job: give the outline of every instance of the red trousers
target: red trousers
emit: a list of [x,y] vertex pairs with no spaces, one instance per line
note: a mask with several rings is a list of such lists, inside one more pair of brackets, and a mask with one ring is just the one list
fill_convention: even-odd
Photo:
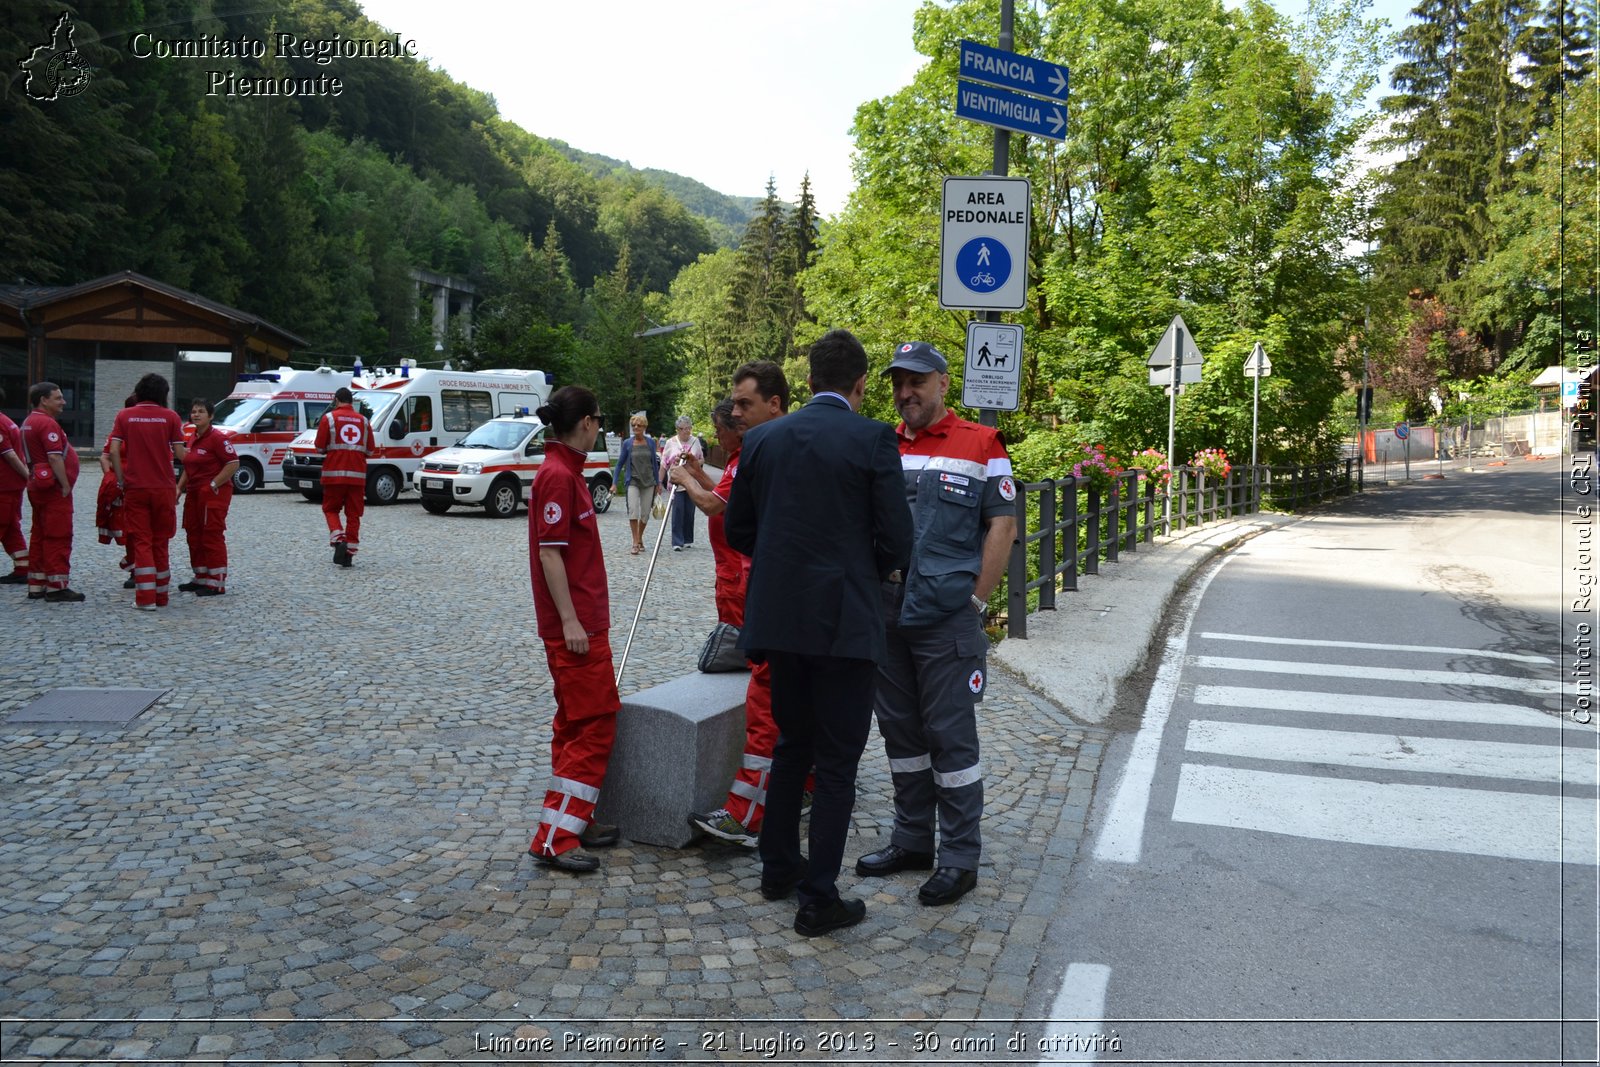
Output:
[[99,544],[116,543],[120,545],[124,543],[124,534],[122,528],[122,506],[120,502],[123,493],[117,486],[114,472],[105,472],[97,494],[96,523]]
[[183,522],[195,583],[225,592],[228,564],[225,536],[227,514],[230,500],[204,488],[187,492],[185,496]]
[[[358,551],[360,526],[365,504],[365,485],[352,482],[348,484],[324,483],[321,507],[330,532],[330,544],[345,543],[348,551],[352,556]],[[344,514],[344,522],[339,521],[341,509]]]
[[748,571],[743,569],[729,574],[719,567],[714,576],[714,597],[718,621],[742,628],[744,619],[744,605],[747,583]]
[[27,493],[32,509],[32,524],[29,539],[30,544],[28,582],[30,594],[66,589],[69,582],[73,519],[73,500],[71,496],[62,496],[58,485],[53,480],[43,488],[30,486]]
[[746,741],[740,769],[736,774],[728,795],[725,806],[730,815],[752,832],[759,832],[763,822],[774,749],[780,733],[772,715],[772,688],[770,663],[751,663],[751,674],[745,699]]
[[587,828],[599,798],[615,736],[620,701],[614,679],[612,655],[607,632],[589,635],[589,652],[581,657],[569,651],[562,639],[545,639],[546,655],[552,676],[556,704],[551,751],[552,776],[540,822],[534,832],[530,848],[548,855],[558,855],[580,845],[578,836]]
[[176,488],[144,489],[124,489],[123,527],[129,555],[133,561],[136,604],[168,605],[170,586],[169,544],[176,531]]
[[13,562],[13,573],[26,575],[28,569],[28,543],[23,533],[21,511],[24,490],[18,489],[13,491],[0,491],[0,545]]

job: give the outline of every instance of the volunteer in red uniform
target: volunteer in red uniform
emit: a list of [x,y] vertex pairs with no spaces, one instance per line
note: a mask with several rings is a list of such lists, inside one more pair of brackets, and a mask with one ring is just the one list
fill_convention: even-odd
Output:
[[[96,515],[97,536],[100,544],[114,544],[125,549],[118,564],[121,570],[131,572],[133,564],[127,551],[125,533],[122,526],[123,506],[122,492],[117,483],[117,477],[111,462],[111,436],[109,431],[99,458],[102,475],[102,481],[97,494]],[[132,407],[139,402],[131,393],[125,400],[124,407]],[[135,589],[135,581],[130,573],[122,588]]]
[[[13,571],[0,577],[0,584],[26,584],[28,572],[28,556],[27,541],[22,530],[21,503],[29,482],[28,468],[23,459],[21,432],[16,423],[0,411],[0,545],[12,561]],[[0,390],[0,404],[5,400],[4,390]]]
[[53,602],[82,602],[85,595],[69,588],[73,517],[72,492],[80,469],[76,450],[69,445],[57,419],[66,406],[64,397],[58,385],[47,381],[34,384],[28,393],[31,411],[21,427],[24,458],[31,471],[27,497],[33,510],[29,557],[28,598]]
[[322,510],[329,529],[335,564],[349,568],[359,548],[359,535],[365,501],[367,457],[378,449],[368,420],[353,407],[353,392],[346,386],[335,391],[335,404],[322,416],[315,434],[315,448],[325,456],[321,474]]
[[[722,808],[713,811],[687,813],[690,824],[714,837],[749,848],[755,848],[763,825],[773,753],[780,733],[772,715],[771,666],[766,662],[752,663],[746,698],[746,742],[740,766]],[[789,393],[782,367],[767,360],[741,364],[733,376],[732,417],[740,438],[752,428],[786,413]],[[709,515],[714,556],[719,542],[726,546],[723,516],[738,470],[737,448],[731,455],[720,483],[707,494],[709,479],[691,458],[686,468],[674,468],[671,479],[688,492],[690,500]],[[740,562],[737,575],[730,569],[727,573],[730,586],[724,584],[722,559],[717,560],[717,600],[720,620],[724,609],[724,589],[737,589],[737,623],[742,629],[750,560],[728,546],[728,551]]]
[[170,593],[169,542],[176,532],[176,482],[173,459],[185,459],[182,419],[166,405],[169,392],[168,380],[158,374],[145,374],[133,389],[138,404],[118,411],[111,433],[111,460],[123,497],[123,525],[127,546],[134,565],[135,607],[141,611],[168,606]]
[[609,590],[593,500],[583,475],[583,464],[600,424],[595,394],[577,385],[558,389],[536,413],[554,434],[534,483],[529,518],[531,571],[538,632],[544,643],[556,702],[551,751],[552,778],[528,852],[539,864],[578,874],[598,869],[598,858],[580,848],[615,844],[616,829],[591,823],[614,740],[619,701],[609,641]]
[[202,597],[224,595],[228,568],[225,538],[227,515],[233,491],[232,479],[240,464],[230,439],[216,429],[212,420],[214,408],[209,400],[198,398],[192,401],[191,418],[194,428],[183,463],[184,470],[178,481],[178,495],[184,499],[183,526],[187,536],[193,579],[178,586],[181,591],[191,591]]

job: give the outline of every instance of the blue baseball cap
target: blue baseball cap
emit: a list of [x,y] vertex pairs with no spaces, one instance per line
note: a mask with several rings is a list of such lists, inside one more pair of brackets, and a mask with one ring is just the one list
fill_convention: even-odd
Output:
[[917,373],[948,373],[948,364],[946,358],[936,349],[928,343],[919,341],[902,343],[896,349],[894,358],[882,375],[887,376],[895,369],[902,369]]

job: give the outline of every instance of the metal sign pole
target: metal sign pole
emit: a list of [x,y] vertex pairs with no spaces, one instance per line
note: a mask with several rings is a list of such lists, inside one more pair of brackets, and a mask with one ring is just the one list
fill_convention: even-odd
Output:
[[1179,364],[1183,348],[1183,331],[1179,329],[1174,332],[1174,348],[1170,372],[1169,401],[1169,428],[1167,446],[1168,479],[1164,501],[1164,536],[1171,536],[1172,528],[1171,494],[1177,465],[1174,457],[1175,437],[1175,404],[1179,386]]
[[1255,468],[1257,461],[1258,420],[1259,400],[1260,367],[1257,367],[1254,379],[1252,414],[1252,438],[1251,467]]

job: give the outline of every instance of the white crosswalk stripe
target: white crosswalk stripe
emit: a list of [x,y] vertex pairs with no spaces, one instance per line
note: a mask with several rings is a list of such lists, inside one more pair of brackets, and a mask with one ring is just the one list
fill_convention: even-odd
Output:
[[[1211,713],[1188,722],[1172,821],[1348,843],[1552,862],[1595,864],[1597,857],[1596,799],[1588,794],[1600,781],[1595,749],[1561,744],[1566,720],[1555,712],[1491,697],[1509,690],[1528,697],[1560,693],[1549,658],[1518,653],[1482,656],[1529,665],[1528,677],[1405,667],[1190,655],[1187,669],[1205,678],[1188,695],[1193,704]],[[1472,650],[1307,640],[1206,632],[1197,640],[1406,653],[1425,663],[1472,654]],[[1211,678],[1234,678],[1241,672],[1306,678],[1306,689],[1212,684]],[[1394,695],[1333,692],[1312,688],[1330,678],[1385,682]],[[1485,691],[1486,700],[1438,699],[1413,695],[1441,685]],[[1439,736],[1484,727],[1500,729],[1493,737]],[[1371,726],[1397,720],[1397,733],[1375,733]],[[1296,714],[1292,723],[1284,723],[1278,712]],[[1561,785],[1566,796],[1552,794],[1550,786]]]

